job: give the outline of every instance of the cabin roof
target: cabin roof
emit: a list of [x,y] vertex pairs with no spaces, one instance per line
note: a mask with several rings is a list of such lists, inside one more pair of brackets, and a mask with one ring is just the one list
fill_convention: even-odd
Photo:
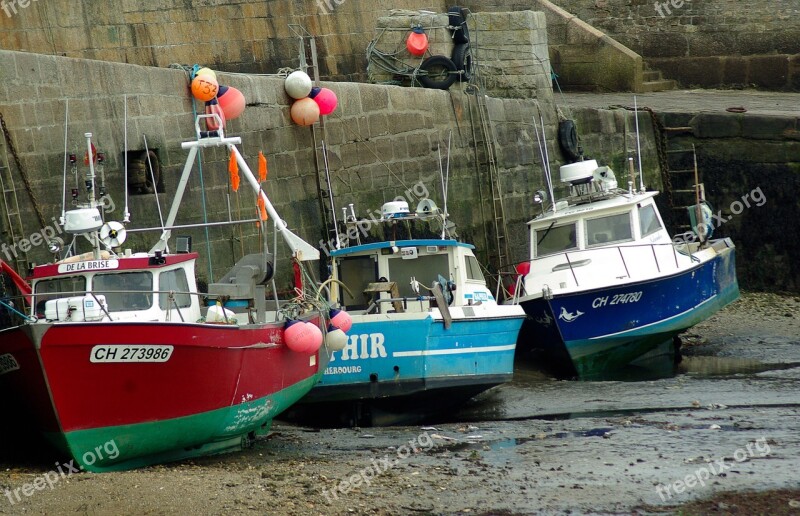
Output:
[[451,240],[423,239],[414,239],[412,240],[386,241],[364,244],[331,251],[331,257],[339,257],[367,252],[379,249],[389,248],[393,246],[402,247],[430,246],[451,247],[464,247],[470,249],[474,249],[473,245]]
[[164,264],[151,263],[152,256],[126,256],[112,257],[108,259],[89,260],[67,263],[57,263],[44,265],[36,267],[29,279],[42,279],[89,273],[134,270],[158,269],[193,260],[199,256],[197,252],[163,255]]
[[571,204],[568,208],[559,210],[555,213],[550,211],[531,220],[527,224],[530,226],[541,226],[548,225],[554,221],[563,222],[569,222],[581,219],[600,212],[611,211],[623,207],[635,204],[654,197],[660,192],[656,191],[650,191],[642,193],[634,193],[633,197],[626,193],[617,195],[604,199],[591,202]]

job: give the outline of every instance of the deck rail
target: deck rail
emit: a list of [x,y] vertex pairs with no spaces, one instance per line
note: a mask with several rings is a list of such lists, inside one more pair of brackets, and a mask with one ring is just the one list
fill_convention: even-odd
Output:
[[[652,259],[659,274],[668,265],[663,255],[660,260],[656,249],[668,247],[672,250],[670,264],[674,260],[675,269],[679,269],[680,265],[678,255],[688,256],[692,263],[700,261],[695,255],[699,246],[694,244],[670,242],[665,243],[628,244],[607,246],[587,249],[568,251],[546,256],[550,258],[563,255],[566,262],[554,265],[550,271],[555,272],[569,269],[576,286],[581,286],[576,270],[592,263],[592,254],[609,254],[609,251],[617,250],[620,262],[625,270],[625,277],[631,278],[631,270],[629,266],[630,256],[626,259],[624,250],[651,248]],[[520,273],[500,270],[496,275],[498,280],[497,284],[496,299],[500,300],[501,290],[504,302],[510,300],[515,303],[522,297],[528,294],[525,289],[523,277]],[[511,278],[514,283],[513,288],[508,288],[503,280]],[[510,264],[506,267],[514,266],[518,264]]]

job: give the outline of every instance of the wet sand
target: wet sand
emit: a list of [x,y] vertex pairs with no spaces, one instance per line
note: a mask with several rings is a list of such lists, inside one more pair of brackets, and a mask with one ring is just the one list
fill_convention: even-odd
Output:
[[21,458],[0,463],[0,514],[45,513],[110,514],[440,514],[529,514],[732,513],[800,514],[800,310],[799,298],[766,294],[744,294],[743,299],[684,336],[684,361],[674,369],[669,361],[626,371],[626,381],[574,382],[556,380],[532,364],[520,363],[514,381],[482,395],[448,421],[433,421],[428,426],[319,430],[277,422],[269,435],[244,452],[121,473],[72,475],[13,504],[3,492],[20,488],[52,470],[54,461],[35,463]]

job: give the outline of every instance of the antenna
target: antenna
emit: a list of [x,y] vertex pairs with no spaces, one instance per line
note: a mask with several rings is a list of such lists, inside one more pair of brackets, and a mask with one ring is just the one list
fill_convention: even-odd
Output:
[[161,226],[163,231],[165,227],[162,212],[158,195],[158,190],[151,159],[150,157],[150,153],[145,133],[143,134],[143,138],[147,160],[148,167],[149,169],[155,197]]
[[641,152],[640,137],[638,115],[638,110],[637,99],[634,94],[634,112],[635,116],[636,138],[637,147],[638,165],[639,171],[640,191],[644,193],[645,189],[642,168],[642,159]]
[[331,207],[331,211],[336,241],[336,248],[341,250],[341,244],[339,236],[338,225],[336,218],[335,207],[331,182],[327,152],[327,147],[325,141],[321,141],[322,146],[323,158],[326,176],[326,179]]
[[[443,199],[444,199],[446,203],[446,190],[444,174],[440,145],[437,142],[437,146],[438,162],[440,171],[440,175],[442,186]],[[447,225],[443,224],[441,236],[440,238],[444,241],[446,230],[446,226]]]
[[128,201],[128,150],[127,127],[128,110],[127,95],[124,95],[124,188],[125,206],[123,216],[123,223],[130,223],[130,215]]
[[[451,146],[452,134],[452,130],[450,130],[448,136],[448,146],[447,150],[446,171],[445,188],[444,203],[444,210],[443,217],[446,219],[448,215],[447,209],[447,205],[449,186],[449,178],[450,160]],[[443,225],[443,233],[444,235],[444,230],[447,226],[446,221]]]
[[62,227],[65,223],[66,211],[66,195],[67,173],[67,169],[68,153],[67,149],[68,143],[68,131],[69,109],[69,99],[66,99],[65,104],[65,125],[64,148],[64,166],[62,186],[63,189],[62,194],[62,214],[59,222]]
[[539,146],[540,154],[543,164],[545,178],[550,195],[552,205],[553,213],[557,213],[557,205],[554,194],[551,171],[549,161],[549,156],[547,148],[545,127],[543,117],[540,111],[539,116],[542,130],[541,139],[539,137],[539,130],[534,116],[534,126],[536,134],[537,142]]

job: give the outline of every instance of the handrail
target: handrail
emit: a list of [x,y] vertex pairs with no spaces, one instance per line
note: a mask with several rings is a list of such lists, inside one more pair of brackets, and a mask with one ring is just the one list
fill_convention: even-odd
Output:
[[370,304],[364,312],[368,314],[375,308],[381,304],[386,303],[403,302],[404,304],[403,308],[407,310],[408,302],[420,301],[418,302],[426,301],[430,302],[436,299],[432,296],[420,296],[416,297],[409,297],[387,298],[380,298],[372,300]]
[[[579,286],[575,268],[586,264],[584,260],[574,262],[570,259],[570,255],[589,253],[600,251],[610,251],[615,248],[617,249],[627,277],[632,278],[622,248],[635,248],[650,247],[658,273],[662,273],[662,265],[656,252],[656,247],[662,247],[670,246],[672,250],[676,269],[680,268],[678,253],[688,256],[692,262],[699,262],[698,258],[694,256],[691,243],[670,241],[669,243],[632,243],[624,245],[614,245],[564,252],[563,254],[567,260],[564,269],[569,268],[575,282]],[[502,284],[502,278],[510,276],[515,277],[520,275],[515,271],[505,271],[501,269],[514,267],[522,262],[502,265],[498,271],[490,276],[497,278],[496,300],[498,298],[502,287],[505,301],[509,298],[509,293]],[[524,281],[520,281],[516,287],[512,298],[514,303],[525,290]],[[546,256],[549,257],[559,256],[561,253]]]

